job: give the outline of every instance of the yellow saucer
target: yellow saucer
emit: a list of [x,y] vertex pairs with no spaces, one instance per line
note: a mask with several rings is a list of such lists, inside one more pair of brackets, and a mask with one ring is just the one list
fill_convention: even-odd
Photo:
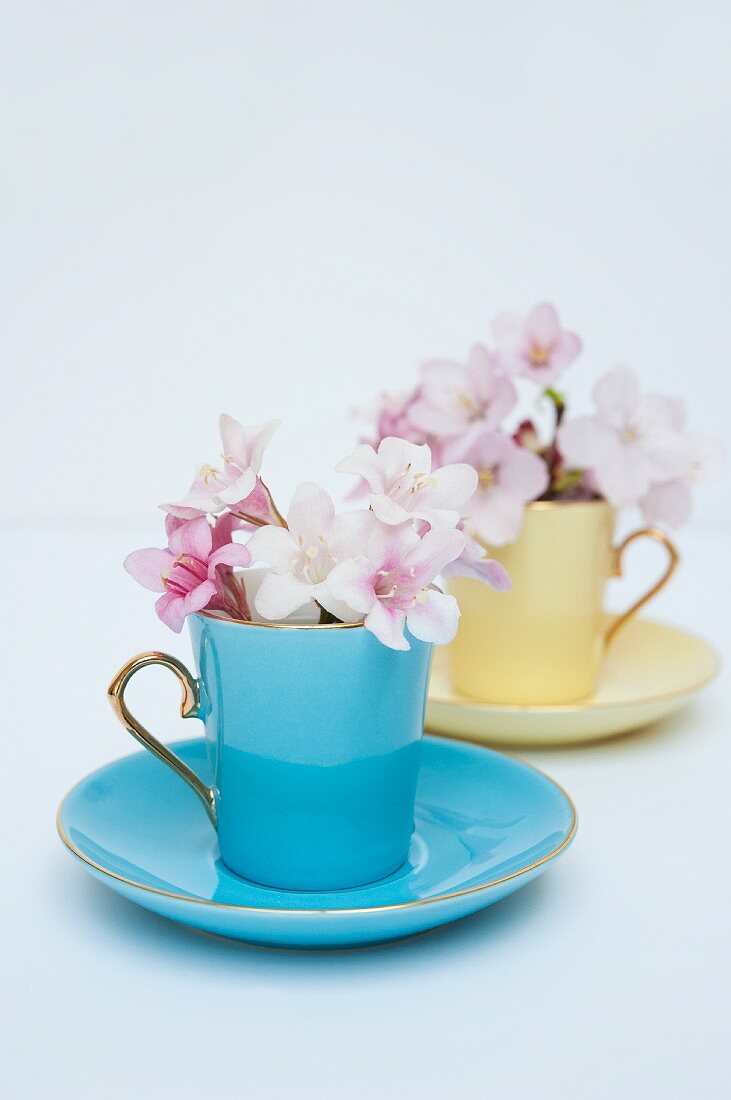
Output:
[[627,625],[610,648],[604,663],[597,691],[585,700],[573,704],[516,706],[481,703],[456,694],[451,684],[446,650],[435,650],[426,717],[426,730],[493,745],[553,746],[598,739],[626,732],[649,724],[677,710],[696,692],[713,678],[719,670],[720,660],[715,649],[699,638],[679,629],[647,620],[635,620]]

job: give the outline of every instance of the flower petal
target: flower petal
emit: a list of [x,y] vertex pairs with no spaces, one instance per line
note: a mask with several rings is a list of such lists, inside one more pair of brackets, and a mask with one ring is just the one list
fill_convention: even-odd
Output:
[[281,424],[281,420],[275,419],[253,428],[247,429],[247,453],[250,466],[257,475],[260,470],[266,448]]
[[362,555],[366,553],[369,538],[378,522],[374,512],[367,509],[357,509],[341,513],[335,516],[330,528],[328,539],[328,550],[337,562]]
[[485,414],[485,423],[491,427],[497,427],[510,413],[518,402],[518,393],[511,379],[506,375],[500,373],[493,380],[489,406]]
[[548,349],[561,332],[557,310],[551,303],[541,302],[532,307],[525,318],[525,332],[531,342]]
[[183,605],[182,609],[185,616],[196,612],[205,608],[217,594],[217,587],[212,581],[206,580],[187,593],[183,600]]
[[250,495],[254,490],[266,447],[281,423],[278,419],[256,427],[244,428],[237,420],[223,413],[219,419],[219,425],[223,446],[227,485],[219,490],[220,499],[227,504],[235,504]]
[[[223,509],[223,505],[213,488],[204,479],[197,477],[192,484],[185,497],[178,501],[160,505],[162,510],[179,518],[187,520],[197,518],[208,513],[217,513]],[[220,488],[220,482],[216,479],[215,486]]]
[[137,582],[145,588],[152,591],[162,592],[166,589],[163,580],[164,574],[168,571],[173,560],[173,554],[167,549],[147,548],[131,552],[124,560],[123,567]]
[[246,428],[239,422],[227,414],[222,414],[219,418],[219,428],[223,446],[224,460],[238,465],[241,471],[251,470],[255,475],[259,473],[265,450],[281,423],[281,420],[273,420],[255,427]]
[[517,536],[523,523],[524,513],[524,503],[512,494],[498,487],[487,494],[476,494],[474,507],[469,522],[482,542],[490,546],[502,546],[513,541]]
[[724,466],[726,457],[724,448],[718,439],[701,435],[693,434],[684,436],[684,446],[687,465],[686,475],[693,484],[707,484],[720,474]]
[[219,430],[222,442],[224,461],[243,458],[246,454],[246,430],[239,421],[224,412],[219,418]]
[[406,616],[405,612],[394,609],[386,609],[381,601],[377,600],[364,620],[365,628],[372,632],[381,643],[392,649],[405,651],[411,648],[403,633]]
[[451,511],[444,509],[439,509],[419,508],[414,511],[413,515],[417,518],[427,523],[431,528],[445,530],[452,529],[456,527],[460,521],[461,515],[460,511]]
[[[370,611],[376,601],[375,582],[377,567],[365,558],[346,560],[335,566],[326,579],[327,589],[332,598],[345,604],[362,615]],[[329,610],[328,604],[323,604]]]
[[590,416],[581,416],[565,422],[559,429],[557,441],[560,452],[566,464],[571,468],[592,469],[599,466],[613,454],[618,444],[616,432],[598,417]]
[[422,397],[415,402],[411,412],[411,417],[416,427],[425,435],[433,435],[443,437],[449,437],[459,434],[464,428],[467,418],[464,414],[457,409],[447,406],[438,406]]
[[316,586],[315,598],[322,607],[342,622],[361,622],[364,613],[356,610],[345,601],[337,599],[332,592],[328,578]]
[[508,591],[513,586],[508,573],[500,563],[487,557],[477,559],[463,554],[458,559],[442,568],[443,577],[463,576],[472,577],[489,585],[498,591]]
[[636,418],[645,432],[680,432],[684,426],[686,415],[685,405],[682,399],[655,394],[646,394],[639,400],[636,412]]
[[511,493],[524,503],[539,497],[549,485],[550,477],[546,462],[540,456],[512,442],[511,450],[500,468],[499,478],[501,489]]
[[[238,530],[245,530],[244,525],[242,521],[231,513],[227,511],[217,518],[214,524],[212,532],[212,548],[214,551],[227,544],[233,541],[233,533]],[[174,517],[167,517],[175,522]]]
[[428,588],[419,594],[406,613],[406,622],[411,633],[420,640],[440,645],[447,644],[453,640],[457,632],[460,613],[458,603],[454,597]]
[[210,579],[214,579],[215,570],[219,565],[223,565],[232,567],[237,566],[246,567],[252,565],[252,556],[248,547],[239,543],[229,543],[222,546],[211,555],[208,562],[208,574]]
[[375,527],[369,539],[367,551],[367,558],[376,570],[391,570],[402,564],[409,554],[420,546],[421,541],[411,522],[398,525],[390,525],[378,523]]
[[[165,530],[168,542],[172,534],[186,522],[186,520],[168,512],[165,517]],[[198,518],[198,515],[193,515],[188,518]]]
[[625,445],[618,444],[609,457],[593,468],[593,478],[601,492],[611,504],[618,508],[634,506],[647,493],[651,484],[651,465],[640,446],[636,442]]
[[155,602],[155,609],[161,621],[177,634],[181,632],[186,616],[184,608],[184,601],[183,597],[167,592]]
[[269,565],[278,573],[288,573],[292,560],[296,557],[298,550],[296,540],[288,530],[279,526],[267,525],[256,530],[246,544],[251,556],[252,562],[263,562]]
[[395,437],[387,437],[380,442],[378,449],[378,456],[383,468],[387,484],[403,475],[409,470],[414,474],[426,475],[430,474],[432,463],[431,450],[427,444],[417,444]]
[[550,354],[551,366],[555,372],[560,373],[578,357],[582,349],[582,341],[576,334],[562,331],[553,343]]
[[445,565],[459,557],[465,546],[465,537],[462,531],[455,529],[449,530],[429,530],[404,559],[404,564],[412,571],[415,583],[420,587],[424,587],[432,582],[441,571]]
[[276,509],[270,493],[261,479],[257,477],[254,489],[245,497],[240,500],[233,502],[230,506],[237,515],[250,517],[266,525],[283,526],[283,521]]
[[296,611],[307,604],[314,598],[315,586],[306,584],[298,580],[290,573],[267,573],[264,577],[254,600],[256,609],[264,619],[278,621],[283,620]]
[[418,396],[410,410],[410,420],[426,434],[445,436],[458,434],[469,421],[471,416],[479,413],[478,397],[474,392],[474,372],[465,364],[444,360],[438,360],[426,363],[422,367],[422,382]]
[[677,480],[653,486],[641,501],[642,514],[649,523],[662,523],[674,528],[683,524],[689,519],[692,511],[692,493],[691,488],[687,481]]
[[419,494],[419,508],[443,508],[451,510],[458,509],[476,490],[478,482],[477,472],[472,466],[465,463],[458,463],[444,466],[434,472],[429,479],[429,483]]
[[313,482],[303,482],[296,489],[291,502],[288,514],[288,525],[293,537],[306,547],[319,547],[324,539],[326,542],[335,514],[335,507],[332,499],[325,489]]
[[658,430],[651,432],[639,441],[648,467],[650,480],[662,482],[684,477],[688,472],[688,451],[686,437],[675,431]]
[[383,467],[374,448],[368,444],[360,444],[354,450],[351,455],[339,462],[335,468],[336,472],[354,475],[363,479],[372,491],[378,493],[383,492],[385,485]]
[[252,468],[247,468],[227,486],[219,490],[218,495],[219,499],[226,505],[234,505],[251,494],[254,490],[256,485],[256,474]]
[[369,501],[375,515],[383,524],[392,525],[400,525],[412,520],[413,514],[405,509],[399,504],[386,495],[370,494]]
[[210,553],[212,545],[212,528],[205,517],[199,517],[182,525],[172,532],[169,541],[170,550],[176,555],[187,554],[197,558],[202,561],[206,561]]
[[611,418],[610,422],[616,427],[621,427],[627,417],[636,407],[640,398],[640,391],[635,373],[626,367],[617,367],[603,375],[594,386],[592,393],[593,399],[602,417]]
[[454,464],[467,463],[478,471],[482,469],[491,469],[500,463],[510,451],[512,442],[508,436],[481,423],[475,423],[459,439],[451,440],[444,449],[444,457]]

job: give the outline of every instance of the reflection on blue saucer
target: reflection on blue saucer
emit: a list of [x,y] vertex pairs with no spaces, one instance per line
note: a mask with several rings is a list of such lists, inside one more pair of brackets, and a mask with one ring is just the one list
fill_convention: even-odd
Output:
[[[59,810],[58,825],[62,840],[92,875],[125,897],[156,913],[206,931],[259,944],[307,947],[334,947],[383,942],[425,931],[484,908],[532,880],[568,846],[576,830],[576,816],[569,798],[552,780],[524,764],[478,746],[428,737],[424,739],[416,811],[416,829],[407,863],[387,879],[356,889],[315,894],[276,890],[256,885],[233,874],[220,860],[216,836],[200,803],[162,763],[143,751],[99,769],[70,791]],[[175,746],[181,757],[208,782],[204,741],[200,739]]]

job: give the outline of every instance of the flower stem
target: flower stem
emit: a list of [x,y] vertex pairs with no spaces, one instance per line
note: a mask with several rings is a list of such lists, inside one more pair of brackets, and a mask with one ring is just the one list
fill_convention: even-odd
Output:
[[288,529],[288,525],[282,514],[279,510],[275,503],[271,492],[266,484],[261,479],[261,484],[269,500],[272,510],[278,521],[279,525],[285,529]]
[[343,622],[328,611],[321,605],[315,601],[320,612],[318,621],[319,625],[329,625]]
[[566,403],[562,394],[551,387],[546,387],[542,394],[549,399],[554,406],[556,421],[555,426],[557,430],[559,427],[566,409]]
[[558,432],[566,409],[566,405],[563,395],[551,387],[546,387],[543,391],[543,396],[549,399],[553,406],[555,417],[553,431],[550,441],[543,451],[543,456],[548,467],[551,481],[546,495],[548,499],[552,499],[556,488],[556,479],[562,475],[562,462],[557,443]]

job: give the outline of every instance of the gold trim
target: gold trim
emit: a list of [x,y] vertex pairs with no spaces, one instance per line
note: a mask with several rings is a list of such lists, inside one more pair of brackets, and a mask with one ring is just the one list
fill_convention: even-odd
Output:
[[318,623],[288,623],[266,622],[225,618],[216,613],[203,610],[195,613],[200,616],[213,619],[218,622],[233,626],[245,626],[262,627],[270,629],[309,630],[328,630],[364,627],[364,621],[352,623],[343,622],[322,624]]
[[664,547],[668,554],[668,561],[665,570],[658,580],[624,612],[616,617],[604,635],[604,646],[608,647],[618,632],[657,594],[663,589],[673,576],[680,562],[680,555],[671,539],[661,529],[649,526],[630,533],[613,550],[612,577],[623,577],[623,558],[625,550],[636,540],[647,537]]
[[538,510],[561,509],[568,507],[574,508],[587,507],[594,507],[601,506],[612,510],[612,507],[606,499],[583,500],[558,500],[548,501],[536,500],[529,502],[525,505],[525,509]]
[[[562,794],[568,803],[571,813],[571,824],[565,839],[549,853],[520,870],[479,885],[439,896],[389,905],[370,906],[342,909],[283,909],[266,907],[235,905],[180,894],[144,885],[109,870],[87,856],[76,847],[65,832],[61,821],[64,804],[77,788],[90,777],[87,776],[69,790],[60,803],[56,817],[57,830],[64,845],[83,862],[106,876],[143,891],[196,905],[210,906],[230,911],[257,913],[294,915],[351,914],[370,913],[411,908],[423,905],[433,904],[480,892],[527,874],[556,857],[568,847],[576,834],[578,819],[574,803],[564,788],[540,769],[524,760],[505,753],[494,753],[498,755],[507,756],[540,775]],[[475,744],[471,746],[481,751],[495,752]],[[123,757],[102,767],[109,767],[129,757]]]
[[169,668],[180,682],[182,689],[180,712],[182,718],[200,717],[200,692],[198,682],[181,662],[172,656],[158,651],[151,651],[136,655],[118,672],[108,687],[108,697],[114,713],[127,732],[144,747],[175,771],[195,792],[201,801],[213,826],[217,827],[217,808],[215,794],[212,787],[206,786],[195,772],[176,756],[170,749],[151,734],[130,712],[124,699],[124,692],[132,676],[142,668],[156,664]]

